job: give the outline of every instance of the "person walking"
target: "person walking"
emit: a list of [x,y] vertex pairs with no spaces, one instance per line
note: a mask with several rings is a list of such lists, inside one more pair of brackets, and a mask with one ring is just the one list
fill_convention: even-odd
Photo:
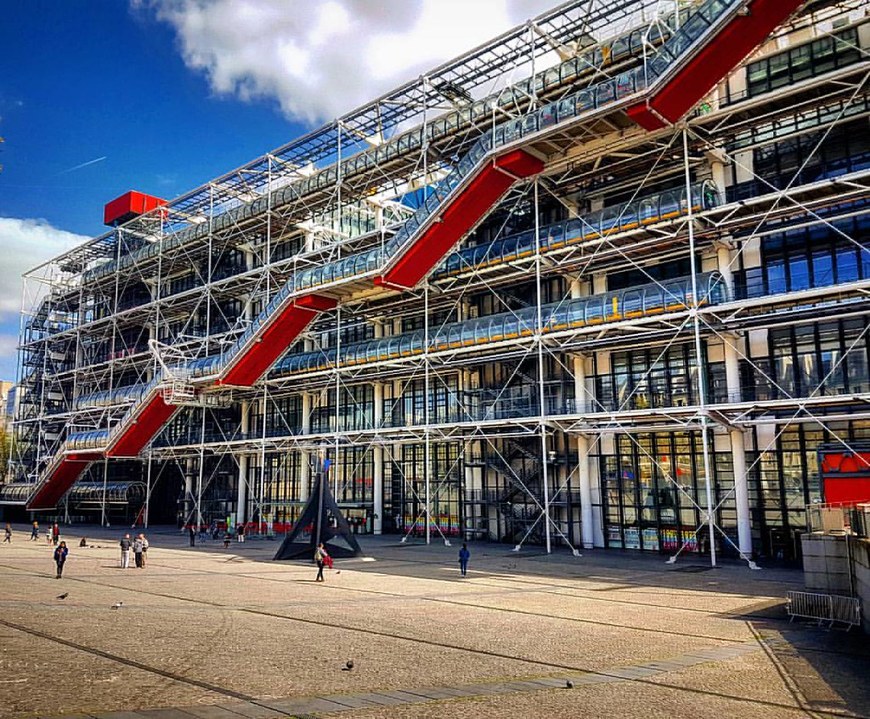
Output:
[[189,532],[189,547],[195,547],[196,535],[193,524],[191,522],[188,526]]
[[239,543],[244,543],[245,539],[245,527],[244,523],[240,523],[237,528],[237,539]]
[[39,526],[38,521],[33,521],[31,531],[30,541],[38,541],[39,537]]
[[119,541],[121,552],[121,568],[124,569],[129,568],[130,564],[130,555],[132,546],[132,542],[129,532]]
[[68,549],[65,541],[61,541],[54,552],[54,558],[57,568],[56,578],[61,579],[65,562],[68,554]]
[[322,542],[317,547],[314,554],[314,560],[318,567],[318,573],[315,581],[324,582],[323,570],[329,556]]
[[467,568],[470,557],[470,552],[467,547],[467,543],[463,543],[462,547],[459,551],[458,555],[461,573],[461,577],[465,577],[467,573]]
[[5,525],[5,536],[3,542],[11,544],[12,536],[12,529],[10,523],[7,522]]
[[59,525],[55,522],[52,527],[52,542],[54,546],[58,546],[59,541],[60,533]]

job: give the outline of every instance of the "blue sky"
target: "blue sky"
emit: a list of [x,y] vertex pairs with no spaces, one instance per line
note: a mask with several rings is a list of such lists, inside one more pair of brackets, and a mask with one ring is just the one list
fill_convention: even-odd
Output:
[[[385,90],[553,5],[549,0],[343,0],[31,0],[6,5],[0,29],[0,134],[6,141],[0,148],[0,239],[5,261],[0,264],[0,379],[14,379],[21,272],[80,240],[103,233],[102,206],[131,188],[170,199],[279,146]],[[454,21],[459,11],[469,19],[461,28]]]

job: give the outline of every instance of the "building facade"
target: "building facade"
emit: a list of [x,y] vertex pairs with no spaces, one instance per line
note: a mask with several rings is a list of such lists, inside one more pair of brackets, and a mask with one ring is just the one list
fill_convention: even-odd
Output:
[[[810,2],[764,31],[762,37],[694,96],[680,84],[737,22],[754,29],[771,3],[695,2],[567,3],[328,125],[169,203],[123,217],[105,234],[31,272],[25,282],[37,299],[24,315],[14,471],[0,499],[47,511],[32,498],[64,476],[60,514],[184,522],[246,521],[254,532],[282,531],[296,519],[326,457],[332,490],[357,531],[436,539],[463,537],[529,545],[794,557],[807,503],[821,501],[817,451],[832,444],[854,448],[870,440],[870,256],[868,90],[870,19],[865,2]],[[669,89],[687,111],[661,121]],[[134,441],[131,427],[153,428]]]

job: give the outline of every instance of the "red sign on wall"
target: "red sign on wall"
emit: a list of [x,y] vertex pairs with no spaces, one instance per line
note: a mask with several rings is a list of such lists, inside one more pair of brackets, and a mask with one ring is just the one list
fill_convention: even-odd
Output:
[[855,504],[863,502],[870,502],[870,452],[831,451],[821,450],[819,454],[823,496],[825,503],[834,504]]

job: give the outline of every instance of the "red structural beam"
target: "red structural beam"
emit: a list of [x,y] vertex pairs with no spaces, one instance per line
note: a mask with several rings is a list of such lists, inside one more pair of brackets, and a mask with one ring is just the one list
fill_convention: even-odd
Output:
[[99,459],[102,455],[98,453],[85,453],[65,456],[39,488],[36,494],[30,498],[27,504],[27,509],[32,511],[54,509],[63,496],[92,461]]
[[396,264],[383,275],[375,279],[376,285],[410,288],[417,284],[444,256],[483,216],[499,199],[517,179],[534,175],[542,171],[544,166],[541,160],[523,150],[514,150],[485,165],[458,196],[440,212],[440,216],[403,254]]
[[218,384],[247,387],[253,385],[286,350],[310,322],[321,312],[334,308],[337,303],[334,299],[318,295],[307,295],[297,299],[280,311],[268,324],[258,337],[252,340],[251,347],[237,358]]
[[680,119],[704,96],[795,11],[803,4],[803,0],[749,0],[746,14],[737,15],[662,87],[654,92],[646,101],[628,108],[627,115],[645,130],[657,130]]

